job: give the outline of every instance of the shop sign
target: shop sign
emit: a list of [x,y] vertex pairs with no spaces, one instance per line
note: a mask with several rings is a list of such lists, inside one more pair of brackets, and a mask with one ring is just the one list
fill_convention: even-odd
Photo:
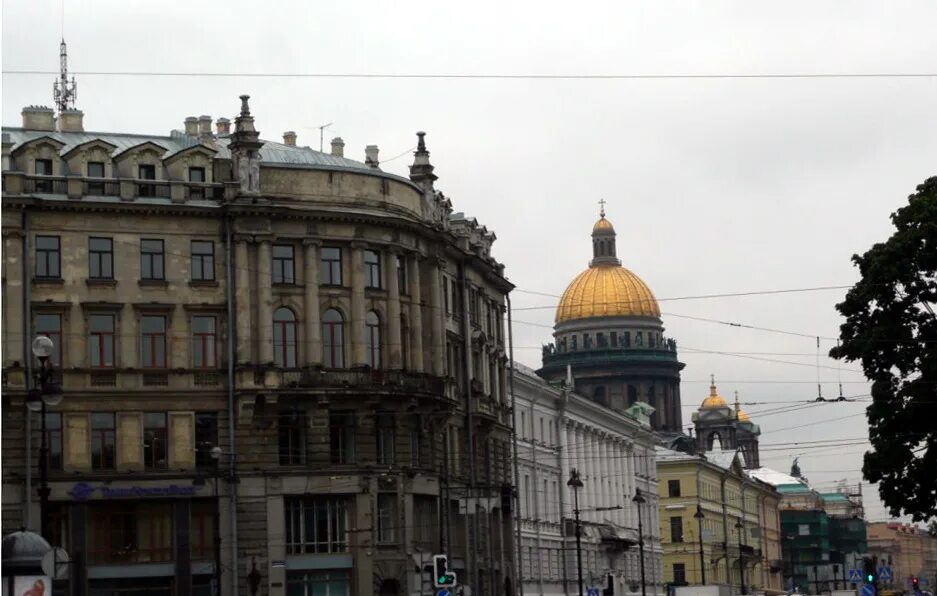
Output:
[[118,487],[107,485],[94,486],[85,482],[77,482],[67,493],[75,499],[81,501],[87,500],[98,496],[105,499],[114,498],[147,498],[195,496],[202,487],[201,485],[184,485],[152,486],[136,486]]
[[4,577],[2,582],[3,590],[3,596],[51,596],[51,582],[49,578],[45,576],[15,576],[13,583],[13,592],[10,594],[8,584],[9,578]]

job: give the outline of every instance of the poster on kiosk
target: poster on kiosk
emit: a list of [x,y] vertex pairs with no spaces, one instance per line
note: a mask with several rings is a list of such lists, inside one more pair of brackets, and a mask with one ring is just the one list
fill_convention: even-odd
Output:
[[51,596],[51,582],[49,577],[45,576],[14,576],[12,584],[13,593],[10,592],[10,577],[4,577],[2,583],[2,596]]

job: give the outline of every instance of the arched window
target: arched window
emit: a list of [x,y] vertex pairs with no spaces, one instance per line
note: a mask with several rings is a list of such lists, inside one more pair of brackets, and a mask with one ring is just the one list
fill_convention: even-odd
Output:
[[323,354],[323,366],[330,368],[344,368],[344,345],[343,330],[344,321],[340,312],[334,309],[328,309],[324,314],[322,320]]
[[274,361],[277,366],[283,368],[294,368],[297,364],[296,316],[289,308],[281,307],[274,312],[273,319],[273,333]]
[[366,315],[365,320],[365,336],[367,356],[366,361],[369,366],[373,369],[377,369],[381,368],[381,328],[380,319],[377,313],[373,311],[369,311]]

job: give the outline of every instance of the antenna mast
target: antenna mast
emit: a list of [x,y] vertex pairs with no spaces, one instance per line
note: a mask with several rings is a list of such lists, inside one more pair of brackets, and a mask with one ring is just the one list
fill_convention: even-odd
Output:
[[60,45],[60,75],[59,80],[55,81],[53,91],[54,101],[60,113],[66,110],[74,109],[77,96],[77,84],[73,75],[71,82],[68,81],[67,60],[67,49],[65,40],[63,38]]

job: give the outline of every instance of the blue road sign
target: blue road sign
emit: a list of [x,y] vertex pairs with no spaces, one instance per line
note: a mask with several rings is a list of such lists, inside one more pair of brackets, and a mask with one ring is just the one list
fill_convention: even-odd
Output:
[[601,593],[599,588],[589,587],[591,588],[587,588],[587,596],[601,596]]
[[451,592],[448,588],[443,588],[439,590],[436,592],[437,596],[451,596]]
[[870,584],[864,584],[861,589],[861,596],[875,596],[875,587]]
[[849,569],[849,580],[852,582],[857,582],[857,583],[862,581],[862,574],[861,570],[857,568]]
[[878,571],[878,575],[879,579],[885,581],[889,581],[893,579],[893,572],[891,566],[881,566]]

